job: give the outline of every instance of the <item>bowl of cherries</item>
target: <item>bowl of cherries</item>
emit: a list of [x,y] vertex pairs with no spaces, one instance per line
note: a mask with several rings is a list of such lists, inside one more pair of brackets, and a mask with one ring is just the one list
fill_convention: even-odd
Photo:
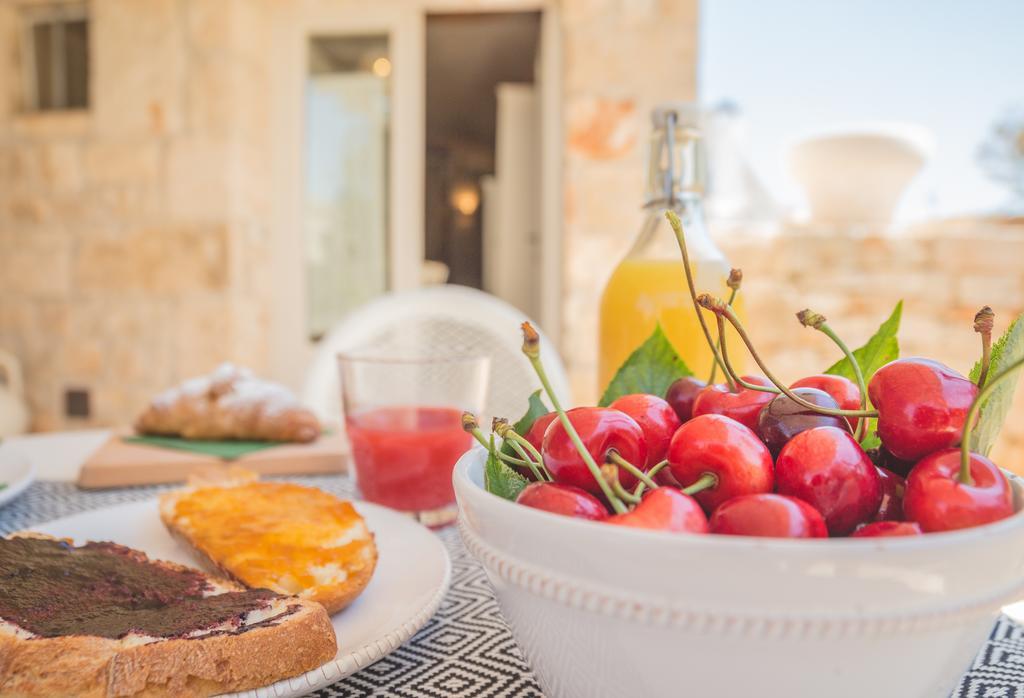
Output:
[[[480,443],[454,467],[461,536],[493,582],[501,609],[547,696],[777,695],[784,696],[948,696],[984,641],[1003,605],[1024,598],[1024,487],[986,456],[1005,416],[1024,350],[1024,321],[1018,320],[993,344],[991,309],[979,310],[974,328],[981,336],[982,356],[968,377],[932,359],[898,356],[899,307],[864,347],[851,352],[822,315],[804,310],[797,318],[834,342],[844,358],[826,372],[785,384],[770,370],[732,309],[740,274],[727,301],[695,293],[681,229],[673,219],[695,307],[721,380],[698,381],[674,358],[660,329],[626,362],[598,405],[564,409],[548,384],[535,330],[525,323],[523,350],[543,386],[518,422],[496,419],[488,436],[470,413],[463,425]],[[761,373],[745,377],[734,370],[724,329],[731,325]]]

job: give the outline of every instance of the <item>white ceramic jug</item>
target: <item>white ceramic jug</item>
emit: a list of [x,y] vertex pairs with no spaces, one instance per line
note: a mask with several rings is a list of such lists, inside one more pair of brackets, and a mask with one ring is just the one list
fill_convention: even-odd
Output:
[[24,390],[22,374],[20,364],[14,356],[0,349],[0,438],[24,433],[28,427],[29,417],[29,411],[24,396]]

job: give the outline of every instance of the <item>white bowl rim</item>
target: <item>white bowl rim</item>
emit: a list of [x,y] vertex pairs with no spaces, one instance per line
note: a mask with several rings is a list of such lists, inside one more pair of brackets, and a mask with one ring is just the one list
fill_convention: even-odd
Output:
[[[1012,516],[995,522],[970,528],[912,536],[817,538],[779,538],[733,535],[705,535],[685,534],[620,526],[607,526],[602,523],[560,515],[534,508],[520,505],[486,491],[469,476],[470,469],[482,469],[486,450],[478,444],[465,453],[455,465],[453,476],[458,492],[458,480],[464,480],[468,487],[475,488],[492,500],[495,505],[519,516],[534,517],[579,530],[594,531],[596,526],[604,526],[603,535],[657,541],[674,545],[730,547],[740,550],[776,550],[780,552],[809,551],[820,553],[823,549],[833,553],[846,552],[859,553],[868,549],[909,551],[953,547],[976,542],[1024,527],[1024,506],[1020,506]],[[1015,491],[1017,501],[1024,499],[1024,486],[1020,477],[1003,470]]]
[[796,610],[774,611],[737,609],[730,605],[698,604],[683,602],[664,596],[594,582],[577,574],[555,571],[496,548],[487,542],[463,519],[459,519],[458,528],[468,550],[493,575],[532,594],[561,605],[646,624],[669,625],[701,625],[728,619],[733,630],[749,635],[759,631],[778,638],[780,632],[802,634],[813,628],[827,627],[863,634],[887,633],[899,628],[915,632],[934,631],[1020,598],[1024,580],[1018,580],[981,595],[955,597],[952,603],[938,604],[926,608],[874,611],[857,608],[842,610]]

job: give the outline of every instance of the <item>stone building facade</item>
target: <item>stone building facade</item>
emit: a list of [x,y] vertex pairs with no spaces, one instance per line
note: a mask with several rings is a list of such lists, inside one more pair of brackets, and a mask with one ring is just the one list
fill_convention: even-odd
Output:
[[87,112],[22,113],[19,92],[19,4],[0,1],[0,329],[0,344],[22,359],[36,430],[79,425],[64,416],[64,391],[72,387],[88,388],[92,397],[90,424],[122,424],[158,389],[186,376],[206,371],[218,360],[230,358],[261,368],[265,363],[265,297],[270,292],[259,283],[268,230],[265,192],[257,190],[261,177],[246,176],[262,167],[251,144],[267,137],[258,79],[267,59],[261,55],[260,34],[267,34],[256,3],[107,0],[91,1],[91,107]]
[[[64,417],[63,391],[77,386],[91,390],[93,406],[89,424],[122,424],[159,388],[228,358],[267,370],[270,243],[271,130],[270,121],[273,22],[298,21],[302,8],[330,0],[94,0],[89,4],[92,37],[91,108],[85,113],[25,114],[19,104],[18,2],[0,1],[0,342],[24,362],[35,429],[55,429],[84,423]],[[565,150],[567,285],[576,299],[594,292],[595,279],[587,261],[630,228],[642,157],[638,142],[649,106],[662,99],[693,99],[695,92],[696,0],[564,0],[559,3],[563,39]],[[578,314],[567,308],[565,336],[579,336]],[[502,2],[466,2],[466,9],[500,9]],[[608,190],[622,193],[620,206],[606,205]],[[401,6],[406,0],[377,0]]]

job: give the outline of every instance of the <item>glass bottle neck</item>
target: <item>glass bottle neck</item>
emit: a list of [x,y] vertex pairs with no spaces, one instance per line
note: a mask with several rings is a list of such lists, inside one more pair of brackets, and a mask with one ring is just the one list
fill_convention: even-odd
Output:
[[699,199],[704,194],[706,179],[706,154],[700,132],[696,128],[680,124],[680,115],[675,109],[655,111],[654,125],[649,146],[645,204],[668,206]]
[[652,116],[653,126],[649,149],[644,211],[646,215],[644,225],[629,255],[633,258],[668,259],[679,258],[678,245],[673,232],[664,217],[666,210],[672,209],[681,219],[689,252],[696,259],[725,259],[708,234],[705,223],[702,199],[706,180],[705,151],[700,133],[694,125],[694,117],[681,105],[667,105],[657,108]]
[[[670,207],[659,201],[651,201],[644,207],[645,219],[636,241],[627,256],[631,258],[679,259],[680,252],[674,233],[665,217],[665,213]],[[717,259],[724,260],[724,255],[715,244],[708,231],[705,221],[702,201],[699,196],[684,196],[674,201],[671,208],[679,217],[682,223],[688,250],[693,259]]]
[[699,215],[703,220],[703,197],[696,193],[686,192],[681,195],[677,194],[670,199],[662,197],[645,201],[643,208],[646,212],[657,212],[663,215],[669,208],[682,216],[684,212],[690,215]]

